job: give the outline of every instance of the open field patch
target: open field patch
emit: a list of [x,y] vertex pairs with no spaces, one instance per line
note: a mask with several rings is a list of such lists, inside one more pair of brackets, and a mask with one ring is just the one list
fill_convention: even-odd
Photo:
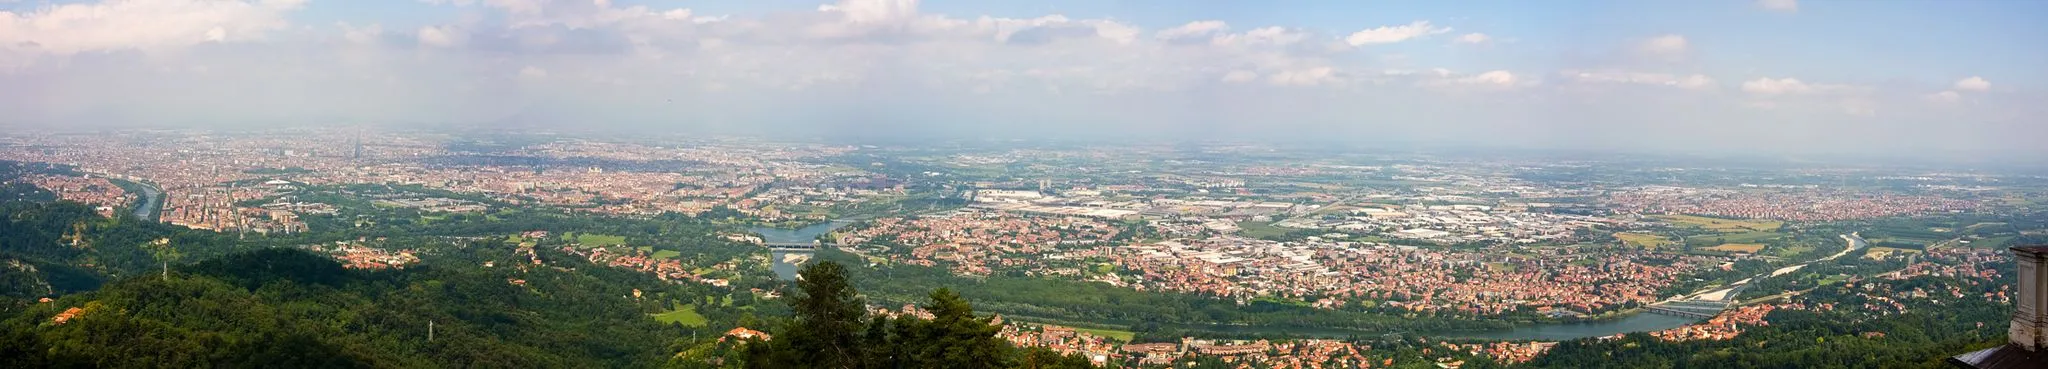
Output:
[[1646,248],[1657,248],[1673,244],[1674,242],[1662,236],[1650,234],[1620,232],[1622,233],[1615,233],[1614,237],[1621,241],[1625,245]]
[[1124,342],[1129,342],[1135,337],[1135,333],[1131,331],[1106,329],[1084,328],[1077,327],[1073,329],[1078,332],[1082,332]]
[[1753,243],[1741,244],[1729,243],[1707,248],[1704,250],[1728,252],[1756,253],[1764,249],[1766,245]]
[[1242,222],[1237,224],[1240,228],[1239,234],[1246,237],[1257,238],[1276,238],[1286,236],[1291,230],[1274,226],[1269,222]]
[[1775,232],[1784,222],[1772,220],[1745,220],[1727,219],[1688,215],[1662,215],[1655,217],[1677,225],[1696,227],[1719,232],[1739,232],[1752,231]]
[[695,311],[694,305],[683,305],[675,310],[659,314],[651,315],[656,320],[663,323],[679,323],[684,325],[700,327],[707,325],[707,319]]
[[599,246],[622,245],[626,243],[626,237],[614,235],[583,233],[571,233],[565,236],[574,240],[578,243],[587,246]]

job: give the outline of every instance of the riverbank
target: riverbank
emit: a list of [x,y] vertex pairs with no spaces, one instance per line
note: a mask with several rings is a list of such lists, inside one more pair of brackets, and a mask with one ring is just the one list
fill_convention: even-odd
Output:
[[141,194],[134,203],[130,205],[131,214],[138,218],[154,222],[158,220],[163,206],[163,191],[157,186],[144,182],[131,180],[111,175],[94,173],[93,175],[101,177],[129,192]]

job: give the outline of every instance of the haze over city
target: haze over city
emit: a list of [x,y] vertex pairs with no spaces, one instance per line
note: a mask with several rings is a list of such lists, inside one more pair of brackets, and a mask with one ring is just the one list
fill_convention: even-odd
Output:
[[781,1],[654,1],[432,0],[415,2],[110,0],[0,1],[0,126],[16,128],[263,128],[305,126],[466,127],[874,137],[995,138],[1250,139],[1767,154],[1912,152],[1975,160],[2025,160],[2042,155],[2048,55],[2048,4],[2024,1],[1926,2],[1895,1],[1479,2],[1222,2],[1140,1],[922,2],[911,0]]

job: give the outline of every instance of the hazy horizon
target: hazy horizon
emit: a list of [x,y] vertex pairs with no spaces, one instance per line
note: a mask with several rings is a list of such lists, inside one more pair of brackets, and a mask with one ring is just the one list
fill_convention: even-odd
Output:
[[2048,4],[2036,2],[1889,2],[1795,1],[1458,3],[1064,1],[1042,2],[437,0],[364,3],[326,0],[199,1],[181,0],[23,1],[0,1],[0,87],[0,127],[24,130],[117,128],[258,128],[339,126],[432,127],[892,138],[1053,138],[1307,142],[1799,156],[1932,157],[1978,162],[2037,162],[2048,152],[2046,114],[2048,49],[2036,47],[2048,33]]

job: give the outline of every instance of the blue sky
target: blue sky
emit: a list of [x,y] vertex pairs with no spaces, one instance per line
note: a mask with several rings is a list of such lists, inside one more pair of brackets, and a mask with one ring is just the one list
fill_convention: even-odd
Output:
[[1774,152],[1854,152],[1907,148],[1966,155],[2043,154],[2048,92],[2048,1],[1367,1],[449,0],[405,1],[279,0],[0,1],[0,86],[0,126],[259,126],[305,124],[502,124],[718,131],[912,132],[975,136],[1150,135],[1185,138],[1310,138],[1510,146],[1717,150],[1743,140],[1742,150]]
[[[1703,61],[1722,63],[1726,72],[1776,73],[1878,82],[1899,78],[1943,80],[1962,70],[2020,80],[2048,80],[2048,47],[2033,47],[2048,30],[2048,1],[1802,1],[1796,13],[1759,12],[1759,5],[1749,1],[1280,1],[1165,0],[1145,1],[1058,0],[1054,1],[932,1],[919,4],[921,11],[967,17],[988,16],[1025,18],[1057,13],[1076,18],[1109,18],[1150,29],[1162,29],[1198,20],[1221,20],[1234,25],[1301,27],[1335,32],[1424,20],[1466,31],[1514,38],[1513,58],[1485,59],[1451,55],[1440,48],[1403,48],[1408,51],[1475,68],[1544,62],[1568,53],[1612,48],[1640,35],[1680,33],[1696,44],[1723,47],[1730,52]],[[292,18],[303,23],[374,22],[397,26],[425,26],[455,18],[462,9],[413,1],[314,1]],[[660,9],[688,8],[705,14],[749,16],[814,9],[823,2],[815,0],[725,0],[697,1],[617,0],[614,7],[643,6]],[[20,2],[12,8],[33,8],[32,2]]]

